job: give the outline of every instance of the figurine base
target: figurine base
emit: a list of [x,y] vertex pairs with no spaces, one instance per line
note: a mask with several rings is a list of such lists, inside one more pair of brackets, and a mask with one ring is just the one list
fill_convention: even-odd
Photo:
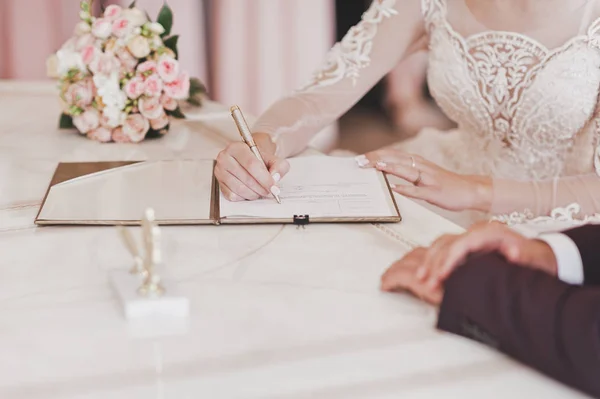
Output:
[[185,318],[189,317],[190,309],[189,299],[178,293],[175,288],[174,284],[169,284],[169,282],[162,282],[165,292],[161,295],[143,295],[139,293],[139,289],[142,283],[142,277],[130,273],[124,270],[109,272],[109,280],[118,297],[123,309],[125,317],[129,320],[138,320],[142,318]]

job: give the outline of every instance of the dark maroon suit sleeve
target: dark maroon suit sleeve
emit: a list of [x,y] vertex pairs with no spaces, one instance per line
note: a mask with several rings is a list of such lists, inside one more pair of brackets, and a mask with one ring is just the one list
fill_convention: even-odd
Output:
[[[438,320],[439,329],[470,338],[491,346],[555,379],[596,397],[600,397],[600,286],[570,286],[543,272],[513,265],[497,254],[472,257],[464,266],[457,269],[446,282],[445,293]],[[600,265],[600,241],[592,242],[578,236],[586,234],[575,231],[568,232],[583,251],[582,256],[586,265],[586,270],[595,279],[598,275],[588,271]]]

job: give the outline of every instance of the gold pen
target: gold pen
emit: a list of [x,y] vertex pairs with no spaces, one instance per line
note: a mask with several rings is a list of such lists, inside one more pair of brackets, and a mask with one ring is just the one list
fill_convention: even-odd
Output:
[[[250,149],[257,159],[263,163],[268,172],[268,168],[264,160],[261,155],[259,150],[254,140],[250,129],[239,107],[235,105],[230,108],[231,115],[244,142],[248,145]],[[279,204],[281,204],[281,201],[279,195],[271,190],[272,195]]]

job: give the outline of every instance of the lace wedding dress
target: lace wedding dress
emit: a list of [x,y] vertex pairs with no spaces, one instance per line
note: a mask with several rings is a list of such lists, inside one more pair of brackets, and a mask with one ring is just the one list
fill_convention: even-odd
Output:
[[568,211],[557,213],[561,217],[573,218],[600,213],[600,121],[598,102],[600,87],[600,0],[541,0],[539,10],[526,28],[513,33],[519,14],[516,9],[512,18],[499,16],[492,30],[480,22],[464,0],[375,0],[360,22],[331,51],[324,66],[304,88],[274,104],[256,123],[253,130],[272,134],[282,156],[290,156],[302,150],[314,134],[337,119],[403,58],[428,46],[430,55],[428,81],[433,98],[459,128],[449,132],[426,129],[409,142],[399,145],[406,151],[420,155],[452,171],[467,174],[484,174],[494,177],[493,214],[513,214],[512,219],[551,215],[554,208],[571,206]]

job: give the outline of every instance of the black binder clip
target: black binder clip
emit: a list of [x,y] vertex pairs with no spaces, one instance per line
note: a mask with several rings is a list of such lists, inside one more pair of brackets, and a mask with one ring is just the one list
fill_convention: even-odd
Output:
[[293,224],[297,226],[298,230],[300,227],[305,228],[309,223],[310,222],[309,215],[294,215],[293,218]]

